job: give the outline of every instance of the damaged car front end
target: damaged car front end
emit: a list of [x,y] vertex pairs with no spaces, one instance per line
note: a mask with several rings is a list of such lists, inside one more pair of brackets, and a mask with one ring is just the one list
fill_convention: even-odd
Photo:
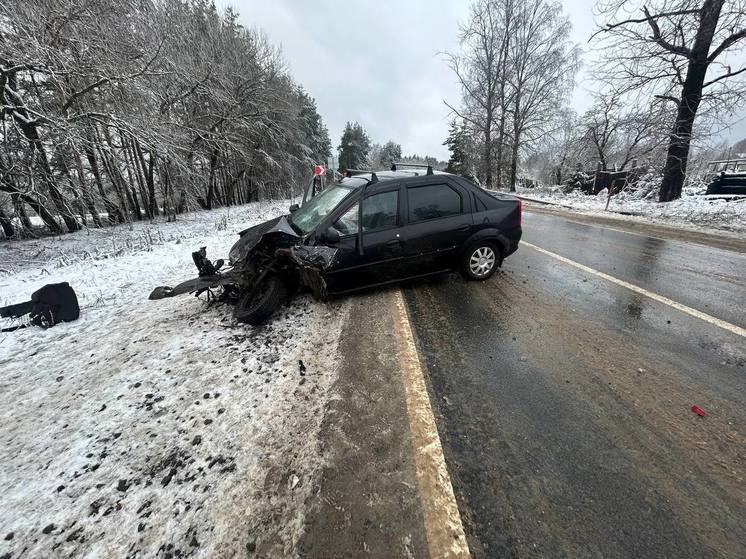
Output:
[[154,289],[149,298],[153,300],[191,293],[197,296],[206,293],[209,302],[222,302],[234,305],[233,314],[237,321],[252,324],[259,324],[268,318],[291,293],[303,288],[310,290],[316,298],[324,299],[327,294],[323,272],[334,264],[337,249],[326,246],[308,246],[303,244],[304,235],[290,224],[287,217],[281,216],[240,232],[240,238],[230,250],[228,265],[222,259],[213,262],[207,258],[206,246],[191,254],[198,271],[199,276],[172,287],[162,286]]
[[314,230],[338,204],[354,192],[352,188],[335,185],[328,188],[304,204],[301,209],[292,208],[291,215],[275,218],[240,232],[239,239],[230,250],[227,266],[221,259],[213,263],[207,258],[205,246],[191,255],[200,275],[174,287],[159,286],[150,295],[150,300],[190,293],[198,295],[206,293],[209,301],[225,302],[234,305],[233,314],[237,321],[252,324],[259,324],[265,320],[292,294],[301,289],[307,289],[320,299],[326,299],[327,287],[324,273],[336,264],[338,249],[320,242],[323,235],[314,234]]

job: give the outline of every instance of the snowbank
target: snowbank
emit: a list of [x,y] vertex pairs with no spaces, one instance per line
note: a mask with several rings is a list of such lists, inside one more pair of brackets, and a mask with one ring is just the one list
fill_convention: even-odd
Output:
[[0,556],[47,557],[242,557],[255,548],[276,556],[290,555],[303,523],[303,507],[318,469],[317,436],[334,370],[337,343],[346,304],[326,305],[301,296],[261,329],[231,323],[230,308],[206,308],[204,301],[191,297],[147,301],[151,288],[194,276],[190,251],[204,245],[212,257],[225,256],[239,230],[279,214],[289,205],[287,201],[191,214],[174,223],[141,224],[0,245],[0,304],[26,300],[31,292],[46,283],[68,281],[78,292],[82,311],[80,320],[44,331],[34,327],[0,335]]
[[746,232],[746,199],[728,201],[721,198],[708,197],[701,194],[698,188],[686,189],[680,199],[669,203],[660,203],[642,196],[648,190],[644,188],[637,191],[625,191],[611,198],[608,211],[604,209],[608,198],[606,189],[595,196],[586,195],[579,191],[574,191],[568,194],[563,193],[561,185],[552,187],[530,188],[517,187],[517,194],[527,198],[564,206],[589,214],[608,215],[635,220],[653,222],[706,231],[721,231],[737,233]]

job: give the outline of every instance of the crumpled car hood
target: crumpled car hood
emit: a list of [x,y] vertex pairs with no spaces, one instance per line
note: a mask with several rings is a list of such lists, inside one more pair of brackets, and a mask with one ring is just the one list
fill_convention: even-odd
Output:
[[234,244],[229,253],[229,263],[233,265],[245,259],[249,252],[259,244],[264,238],[277,235],[285,235],[300,240],[300,238],[290,225],[284,215],[270,220],[240,232],[240,239]]

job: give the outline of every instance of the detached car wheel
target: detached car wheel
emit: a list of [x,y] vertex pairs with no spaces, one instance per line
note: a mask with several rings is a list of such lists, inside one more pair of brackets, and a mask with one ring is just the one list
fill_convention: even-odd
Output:
[[500,259],[500,255],[499,251],[494,244],[485,241],[474,244],[466,251],[462,264],[462,273],[467,279],[480,281],[485,280],[492,276],[499,266]]
[[259,325],[272,315],[275,310],[280,306],[287,297],[287,288],[282,279],[277,276],[270,276],[265,278],[263,282],[256,289],[243,292],[239,297],[234,308],[234,317],[238,322]]

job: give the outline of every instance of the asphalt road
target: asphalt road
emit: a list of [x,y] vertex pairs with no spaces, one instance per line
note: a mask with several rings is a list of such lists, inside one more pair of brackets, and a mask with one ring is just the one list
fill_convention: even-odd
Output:
[[[435,417],[472,557],[746,557],[746,338],[578,268],[524,245],[505,262],[503,269],[486,283],[469,283],[453,278],[404,288],[411,325],[428,378]],[[623,231],[548,214],[525,212],[524,239],[534,245],[741,328],[746,327],[746,253]],[[694,404],[708,413],[702,418],[691,411]]]

